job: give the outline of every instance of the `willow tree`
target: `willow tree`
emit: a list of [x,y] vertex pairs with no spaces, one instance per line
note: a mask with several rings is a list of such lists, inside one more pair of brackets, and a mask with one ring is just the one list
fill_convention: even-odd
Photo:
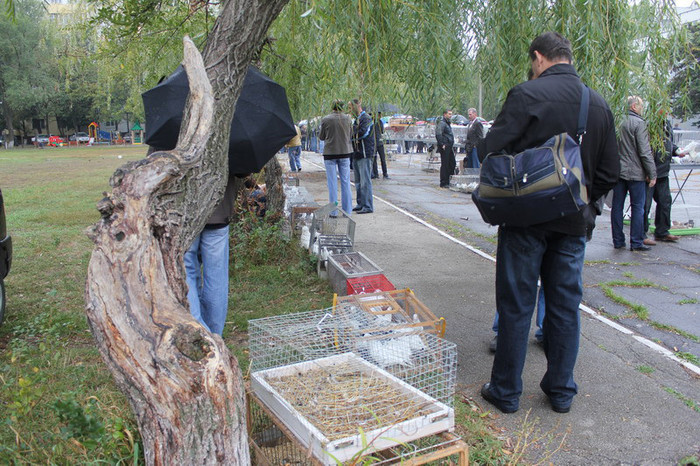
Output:
[[[585,83],[602,94],[620,121],[622,115],[626,113],[626,97],[632,94],[641,95],[649,104],[648,115],[654,124],[660,118],[658,110],[670,110],[669,89],[670,72],[674,63],[681,60],[678,50],[683,51],[687,39],[675,10],[675,3],[669,0],[630,2],[614,0],[589,1],[583,0],[492,0],[482,4],[478,12],[470,17],[475,34],[478,67],[483,80],[498,90],[499,100],[503,99],[509,88],[526,79],[530,63],[527,52],[532,39],[545,30],[558,31],[572,42],[575,66]],[[530,12],[530,18],[524,18],[515,12]]]
[[113,189],[98,205],[103,219],[89,233],[95,244],[88,270],[86,300],[88,321],[101,353],[121,390],[125,393],[136,416],[148,464],[248,464],[249,460],[242,375],[235,358],[229,351],[220,336],[209,333],[190,316],[183,264],[183,253],[201,229],[223,195],[227,176],[227,159],[230,123],[249,64],[264,38],[268,28],[287,0],[230,0],[223,3],[221,12],[208,39],[202,59],[192,41],[185,41],[185,64],[191,87],[177,148],[169,152],[156,152],[146,159],[128,164],[118,170],[109,181]]

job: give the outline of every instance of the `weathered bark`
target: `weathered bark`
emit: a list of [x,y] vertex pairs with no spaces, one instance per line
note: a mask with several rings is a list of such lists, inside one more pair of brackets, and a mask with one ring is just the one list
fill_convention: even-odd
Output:
[[283,214],[285,199],[284,190],[282,184],[282,168],[276,157],[273,157],[265,166],[264,173],[266,188],[266,196],[267,200],[266,204],[267,216],[272,215],[276,218],[281,217]]
[[287,0],[232,0],[223,5],[221,14],[209,38],[203,59],[189,39],[185,40],[185,65],[191,88],[178,145],[173,151],[155,153],[141,161],[128,164],[116,171],[110,181],[113,191],[98,204],[103,219],[88,232],[96,245],[89,264],[86,292],[86,310],[90,326],[101,353],[121,390],[126,394],[136,415],[147,464],[249,464],[242,375],[236,361],[219,336],[210,334],[191,317],[186,298],[183,261],[184,252],[209,217],[222,196],[228,175],[226,162],[230,123],[251,55],[259,46],[269,26]]

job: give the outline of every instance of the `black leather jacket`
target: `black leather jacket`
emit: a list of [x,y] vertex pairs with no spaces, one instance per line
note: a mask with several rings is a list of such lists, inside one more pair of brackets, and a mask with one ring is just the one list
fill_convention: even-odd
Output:
[[[517,153],[543,143],[552,136],[567,131],[571,137],[576,138],[581,97],[581,81],[573,66],[568,64],[556,64],[547,69],[536,79],[521,83],[510,90],[501,111],[486,136],[477,146],[478,156],[482,160],[491,152],[506,151],[510,153]],[[581,153],[586,183],[592,204],[607,193],[618,181],[620,168],[613,115],[604,99],[596,92],[591,89],[586,133],[582,138]],[[586,235],[586,221],[582,212],[536,226],[542,229],[574,235]]]

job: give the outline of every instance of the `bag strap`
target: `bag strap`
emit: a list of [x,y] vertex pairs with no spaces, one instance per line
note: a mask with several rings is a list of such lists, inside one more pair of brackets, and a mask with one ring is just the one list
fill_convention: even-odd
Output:
[[581,83],[582,92],[577,132],[577,138],[580,145],[581,141],[581,137],[586,133],[587,120],[589,107],[590,93],[589,89],[585,84]]

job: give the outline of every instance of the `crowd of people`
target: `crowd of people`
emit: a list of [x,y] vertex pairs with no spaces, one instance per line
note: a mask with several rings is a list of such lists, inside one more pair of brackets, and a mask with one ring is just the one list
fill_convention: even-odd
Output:
[[[462,168],[478,168],[489,154],[502,151],[517,154],[563,132],[577,137],[589,204],[579,212],[530,226],[499,225],[495,287],[497,310],[493,325],[495,336],[490,349],[495,353],[490,379],[481,389],[481,397],[506,414],[517,411],[522,390],[522,376],[532,315],[537,310],[537,338],[547,358],[547,369],[539,385],[556,413],[568,413],[577,392],[573,369],[578,355],[580,329],[579,306],[583,294],[582,277],[585,248],[604,198],[612,190],[612,242],[615,249],[627,247],[623,226],[623,210],[628,192],[631,206],[630,250],[646,251],[658,241],[676,242],[680,238],[670,233],[671,196],[668,180],[670,159],[685,155],[673,144],[671,123],[664,119],[664,147],[653,152],[649,143],[648,128],[643,116],[644,102],[639,96],[628,97],[629,112],[617,133],[612,113],[604,98],[593,90],[586,91],[573,65],[571,43],[558,33],[548,32],[536,37],[528,51],[531,67],[530,79],[512,88],[487,135],[475,109],[468,109],[469,125]],[[384,128],[380,112],[373,116],[364,109],[359,99],[333,101],[330,113],[321,119],[317,135],[323,156],[330,203],[337,205],[340,190],[340,207],[346,215],[374,213],[372,180],[378,178],[380,165],[383,178],[389,178],[383,140]],[[214,333],[221,333],[226,314],[228,282],[228,226],[231,198],[226,196],[185,256],[190,305],[193,316]],[[446,109],[436,123],[435,137],[441,160],[440,187],[448,187],[451,176],[458,170],[454,153],[455,141],[451,126],[452,109]],[[297,135],[287,144],[290,168],[294,172],[302,169],[299,155],[309,135],[305,128],[296,127]],[[579,113],[588,94],[585,137],[578,139]],[[654,238],[648,238],[651,199],[656,201]],[[349,171],[353,170],[357,196],[353,202]],[[265,193],[258,186],[251,186],[258,202]]]

